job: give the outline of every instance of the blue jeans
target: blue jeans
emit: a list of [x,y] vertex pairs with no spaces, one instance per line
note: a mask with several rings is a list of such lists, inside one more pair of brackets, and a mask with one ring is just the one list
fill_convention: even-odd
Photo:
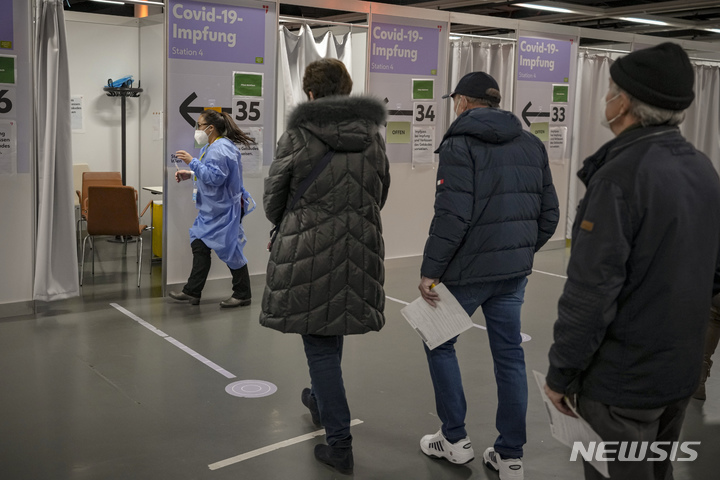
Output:
[[[520,317],[527,277],[503,281],[461,286],[446,286],[470,316],[481,306],[486,320],[489,342],[493,358],[498,398],[498,407],[496,415],[496,425],[499,435],[494,445],[495,451],[504,458],[518,458],[523,456],[523,446],[526,442],[526,416],[528,391],[523,350],[521,344]],[[432,351],[425,347],[435,394],[437,413],[442,422],[442,432],[450,442],[454,443],[466,437],[465,418],[467,409],[459,367],[454,346],[457,341],[457,336]]]
[[351,445],[350,424],[351,419],[342,377],[341,364],[344,336],[336,336],[302,335],[306,355],[311,379],[312,394],[316,400],[320,415],[321,423],[325,427],[327,444],[331,446],[346,447]]

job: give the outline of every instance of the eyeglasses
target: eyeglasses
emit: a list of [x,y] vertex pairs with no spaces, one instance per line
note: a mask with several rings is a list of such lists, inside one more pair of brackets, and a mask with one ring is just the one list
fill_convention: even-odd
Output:
[[196,126],[206,126],[211,124],[205,123],[198,123],[200,122],[196,123]]

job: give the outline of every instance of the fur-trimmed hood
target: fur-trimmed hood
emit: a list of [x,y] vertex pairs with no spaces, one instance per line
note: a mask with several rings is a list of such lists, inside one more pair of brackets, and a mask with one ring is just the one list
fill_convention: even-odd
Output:
[[378,128],[385,123],[387,112],[385,107],[378,99],[364,96],[333,96],[306,102],[298,105],[290,115],[287,129],[302,128],[307,130],[337,151],[355,152],[364,150],[372,141],[372,137],[377,134]]

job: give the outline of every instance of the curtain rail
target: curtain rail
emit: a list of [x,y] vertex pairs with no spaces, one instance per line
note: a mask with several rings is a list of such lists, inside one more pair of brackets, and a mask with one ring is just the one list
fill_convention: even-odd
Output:
[[509,42],[514,42],[518,41],[516,39],[503,37],[487,36],[472,34],[467,34],[450,32],[449,36],[455,36],[466,37],[486,39],[506,41]]
[[278,16],[280,23],[293,22],[308,24],[315,24],[333,26],[345,26],[361,28],[368,28],[368,25],[357,24],[338,22],[319,20],[300,17],[282,16]]

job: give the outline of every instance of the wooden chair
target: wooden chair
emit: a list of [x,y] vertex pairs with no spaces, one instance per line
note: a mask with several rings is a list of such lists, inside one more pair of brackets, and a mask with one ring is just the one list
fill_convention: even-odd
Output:
[[[142,256],[142,239],[141,234],[148,226],[140,224],[140,218],[148,208],[147,205],[140,216],[138,216],[137,199],[137,192],[132,186],[92,186],[88,187],[87,234],[83,241],[80,281],[82,287],[84,275],[84,265],[86,241],[90,238],[93,245],[93,236],[122,236],[125,240],[125,251],[127,251],[127,238],[132,237],[137,237],[136,250],[138,269],[138,275],[137,286],[140,287]],[[92,258],[92,272],[94,275],[94,266],[95,248],[93,248]]]
[[81,204],[83,173],[91,171],[88,164],[73,164],[73,185],[77,195],[77,198],[75,204],[77,206],[81,205]]
[[88,171],[82,173],[82,191],[76,191],[79,200],[80,208],[80,216],[76,227],[78,240],[81,236],[81,223],[87,221],[88,200],[89,190],[90,186],[122,186],[122,178],[120,172],[94,172]]

